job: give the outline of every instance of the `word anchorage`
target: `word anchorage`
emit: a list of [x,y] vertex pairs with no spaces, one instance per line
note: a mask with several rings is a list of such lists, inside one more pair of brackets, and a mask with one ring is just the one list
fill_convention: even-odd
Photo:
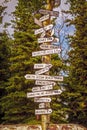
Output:
[[63,76],[54,76],[42,75],[38,75],[30,74],[26,74],[25,77],[27,79],[42,80],[46,80],[57,81],[63,81]]
[[32,55],[33,57],[38,56],[48,55],[53,54],[60,54],[61,50],[59,49],[54,49],[50,50],[46,50],[34,52],[32,52]]
[[44,97],[42,96],[47,96],[60,95],[62,92],[62,90],[58,89],[60,90],[55,90],[45,91],[35,92],[27,93],[27,97],[29,98],[38,97],[42,97],[40,96]]

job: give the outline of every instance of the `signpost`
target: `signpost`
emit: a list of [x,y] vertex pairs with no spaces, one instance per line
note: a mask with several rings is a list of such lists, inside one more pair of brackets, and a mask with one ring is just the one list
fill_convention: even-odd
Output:
[[34,64],[34,69],[40,69],[50,66],[52,67],[52,64],[48,64],[43,63],[39,64]]
[[38,20],[41,22],[45,21],[45,20],[49,19],[49,14],[43,16]]
[[44,50],[50,49],[48,50],[53,49],[60,49],[61,52],[61,49],[57,46],[51,45],[47,45],[43,44],[39,46],[41,47],[40,48]]
[[60,90],[54,90],[46,91],[34,92],[27,93],[27,98],[40,97],[47,96],[60,95],[62,92],[62,90],[58,89]]
[[43,80],[56,81],[63,81],[63,76],[54,76],[42,75],[38,75],[30,74],[26,74],[25,77],[27,79],[39,80]]
[[32,52],[32,56],[34,57],[37,56],[41,56],[53,54],[60,54],[61,50],[59,49],[53,49],[49,50],[46,50],[34,52]]
[[51,25],[48,25],[43,28],[42,28],[35,30],[35,35],[42,33],[45,31],[47,31],[51,29],[52,29],[53,25],[54,24],[49,24]]
[[34,98],[34,102],[47,102],[45,103],[51,102],[51,98],[45,97],[44,98],[42,97],[40,98]]
[[[35,74],[26,74],[25,77],[26,79],[35,80],[35,85],[39,85],[32,88],[32,92],[27,93],[27,98],[34,98],[34,102],[39,103],[39,109],[36,109],[35,111],[35,115],[41,115],[42,123],[42,130],[47,130],[48,128],[47,124],[50,122],[50,118],[49,114],[53,113],[52,112],[52,109],[50,109],[50,105],[51,99],[49,96],[61,95],[62,91],[61,89],[57,90],[53,90],[53,86],[54,86],[57,84],[53,81],[63,81],[63,76],[50,76],[48,70],[53,66],[50,63],[51,58],[51,54],[60,54],[61,50],[59,47],[52,45],[51,46],[51,41],[52,43],[57,42],[59,42],[59,38],[55,38],[54,35],[53,23],[52,25],[51,22],[51,16],[57,17],[59,16],[59,12],[55,11],[52,11],[55,4],[61,1],[60,0],[56,0],[52,1],[51,0],[47,0],[46,11],[45,9],[41,9],[38,11],[42,14],[44,14],[38,21],[38,19],[34,17],[34,22],[42,28],[40,28],[35,30],[34,35],[41,34],[39,39],[38,37],[38,43],[44,43],[39,47],[44,50],[32,52],[32,56],[34,57],[38,56],[42,56],[42,63],[36,64],[34,64],[34,69],[40,69],[36,71]],[[41,74],[46,73],[43,75]]]
[[44,14],[50,14],[48,15],[58,17],[59,16],[59,12],[55,11],[52,11],[41,9],[40,8],[39,13]]
[[45,90],[49,90],[53,89],[53,85],[49,85],[45,86],[39,87],[34,87],[32,88],[32,92],[41,91]]
[[39,115],[46,114],[51,114],[52,113],[52,109],[36,109],[35,111],[35,115]]
[[34,22],[41,27],[42,27],[42,23],[36,18],[34,16]]
[[55,39],[53,37],[49,37],[47,38],[38,38],[38,43],[51,42]]
[[44,73],[48,71],[49,71],[49,69],[53,66],[51,65],[49,66],[48,66],[42,69],[35,72],[36,75],[39,75]]
[[40,82],[40,80],[36,80],[35,83],[37,85],[51,85],[55,86],[57,84],[55,82],[49,81],[45,81],[41,80]]

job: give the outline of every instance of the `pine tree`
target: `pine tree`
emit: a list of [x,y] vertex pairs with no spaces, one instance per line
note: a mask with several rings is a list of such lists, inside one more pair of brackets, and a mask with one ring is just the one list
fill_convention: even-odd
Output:
[[[1,31],[3,32],[0,32],[0,123],[4,122],[3,121],[2,118],[4,115],[4,111],[2,109],[2,100],[3,98],[6,94],[6,88],[8,84],[8,79],[10,75],[9,71],[10,61],[9,63],[10,51],[10,39],[7,35],[5,31]],[[2,27],[2,22],[4,15],[2,15],[3,12],[6,7],[4,6],[0,6],[0,23]]]
[[70,24],[74,25],[76,30],[73,36],[71,37],[70,38],[70,46],[71,48],[69,52],[69,57],[68,62],[70,66],[69,69],[69,76],[66,80],[67,84],[66,91],[66,99],[68,103],[68,109],[69,115],[68,113],[69,118],[68,119],[70,123],[76,123],[81,124],[85,126],[87,126],[87,59],[86,61],[87,57],[87,1],[85,0],[68,0],[71,6],[70,8],[70,12],[73,16],[73,18],[70,22]]
[[31,88],[34,87],[34,81],[30,80],[26,80],[24,76],[27,74],[34,73],[34,68],[33,70],[34,64],[34,63],[41,62],[40,58],[32,58],[32,52],[38,49],[36,39],[34,35],[34,30],[32,30],[38,26],[35,27],[34,22],[32,15],[34,7],[33,3],[31,1],[19,0],[18,7],[17,5],[16,10],[14,13],[16,21],[15,22],[15,26],[14,39],[12,44],[10,61],[11,63],[10,71],[11,75],[9,79],[9,84],[6,90],[7,91],[7,95],[3,98],[3,109],[5,113],[3,120],[4,120],[4,123],[13,123],[11,124],[20,123],[27,123],[32,121],[33,119],[34,121],[35,116],[34,109],[35,111],[36,103],[35,105],[33,99],[28,99],[27,96],[27,92],[31,92]]

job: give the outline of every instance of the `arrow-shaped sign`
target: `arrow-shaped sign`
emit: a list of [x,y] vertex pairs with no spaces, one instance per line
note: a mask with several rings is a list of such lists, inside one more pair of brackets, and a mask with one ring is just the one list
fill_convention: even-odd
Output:
[[48,66],[42,69],[35,72],[36,75],[39,75],[44,73],[48,71],[49,71],[49,69],[53,66],[51,65]]
[[35,92],[31,92],[27,93],[27,97],[29,98],[38,97],[42,97],[40,96],[44,97],[42,96],[47,96],[60,95],[62,92],[62,90],[58,89],[60,90],[55,90],[45,91]]
[[35,111],[35,115],[39,115],[46,114],[51,114],[52,113],[52,109],[36,109]]
[[32,92],[42,91],[47,90],[49,90],[53,89],[53,85],[47,85],[47,86],[35,87],[32,88]]
[[42,80],[46,80],[53,81],[63,81],[63,76],[54,76],[42,75],[38,75],[30,74],[26,74],[25,77],[27,79]]
[[46,50],[34,52],[32,52],[32,56],[34,57],[37,56],[41,56],[53,54],[60,54],[61,50],[62,49],[53,49],[49,50]]
[[51,29],[52,29],[53,25],[54,24],[49,24],[51,25],[48,25],[43,28],[42,28],[35,30],[35,35],[42,33],[45,31],[47,31]]
[[41,47],[40,48],[44,50],[46,50],[50,49],[48,50],[53,49],[60,49],[61,52],[61,50],[58,46],[54,45],[49,45],[43,44],[39,46]]
[[34,98],[34,102],[51,102],[51,98],[45,97],[44,98],[42,97],[40,98]]

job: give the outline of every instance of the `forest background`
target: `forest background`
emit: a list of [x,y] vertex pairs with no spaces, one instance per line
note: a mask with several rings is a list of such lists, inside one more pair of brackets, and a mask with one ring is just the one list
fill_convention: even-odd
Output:
[[[31,55],[33,51],[40,50],[37,42],[37,38],[34,34],[34,29],[39,28],[34,22],[32,15],[35,11],[39,9],[44,8],[43,5],[47,1],[37,0],[30,1],[28,0],[19,0],[15,10],[13,14],[14,19],[12,20],[14,29],[14,33],[12,37],[9,37],[9,32],[8,34],[7,29],[9,23],[4,24],[4,31],[0,33],[0,118],[0,123],[7,124],[27,123],[31,124],[36,123],[41,123],[36,118],[34,112],[35,108],[37,108],[37,104],[34,103],[33,99],[29,99],[26,97],[26,93],[29,92],[34,85],[34,81],[30,80],[25,80],[24,75],[29,73],[32,74],[34,73],[33,65],[36,63],[41,63],[41,57],[34,58],[33,59]],[[69,11],[63,11],[62,18],[58,24],[57,20],[53,21],[55,32],[54,36],[59,38],[57,45],[63,47],[61,57],[56,54],[51,57],[51,62],[53,66],[50,71],[50,75],[64,75],[64,82],[56,84],[55,89],[58,88],[62,90],[62,94],[57,96],[52,97],[51,105],[53,112],[51,115],[51,123],[77,123],[87,127],[87,88],[86,90],[87,82],[87,26],[87,0],[67,0],[67,5],[69,2],[70,6]],[[0,22],[2,25],[2,21],[5,14],[4,10],[7,8],[1,4],[0,9]],[[66,31],[70,26],[74,26],[75,30],[73,35],[69,35]],[[36,18],[40,18],[40,14],[36,14]],[[70,18],[66,16],[66,14],[71,16]]]

